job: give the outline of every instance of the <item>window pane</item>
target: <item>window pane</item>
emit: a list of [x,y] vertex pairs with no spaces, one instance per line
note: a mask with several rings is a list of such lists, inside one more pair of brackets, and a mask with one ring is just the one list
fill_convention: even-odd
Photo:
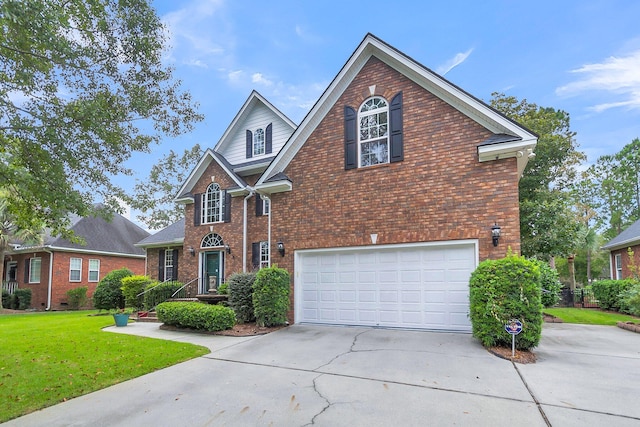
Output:
[[40,281],[41,259],[42,258],[31,258],[30,261],[30,267],[29,282],[32,283],[39,283]]
[[253,154],[255,155],[259,155],[264,154],[265,150],[264,130],[260,128],[261,129],[257,129],[254,133],[253,150]]
[[207,192],[202,195],[202,223],[207,223],[220,222],[221,218],[221,196],[220,185],[213,183],[208,186]]
[[90,259],[89,262],[89,267],[88,280],[92,282],[96,282],[99,280],[99,276],[100,260],[96,259]]

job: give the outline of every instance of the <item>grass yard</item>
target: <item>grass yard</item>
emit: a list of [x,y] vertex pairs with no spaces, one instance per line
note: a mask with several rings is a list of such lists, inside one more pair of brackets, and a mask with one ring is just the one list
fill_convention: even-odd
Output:
[[629,315],[612,312],[607,312],[596,309],[572,308],[544,308],[544,312],[559,318],[566,323],[615,326],[620,321],[624,322],[631,321],[639,322],[640,319]]
[[51,405],[113,385],[208,353],[207,348],[190,344],[127,335],[102,331],[101,328],[115,324],[111,315],[89,316],[95,312],[80,311],[5,315],[0,315],[0,423]]

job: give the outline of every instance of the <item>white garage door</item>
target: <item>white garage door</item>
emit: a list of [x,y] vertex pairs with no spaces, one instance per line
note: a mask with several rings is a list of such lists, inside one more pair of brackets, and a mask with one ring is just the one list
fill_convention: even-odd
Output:
[[469,308],[469,277],[477,264],[476,241],[465,241],[460,243],[444,245],[395,245],[346,249],[296,251],[295,312],[295,322],[325,324],[377,326],[452,331],[470,331]]

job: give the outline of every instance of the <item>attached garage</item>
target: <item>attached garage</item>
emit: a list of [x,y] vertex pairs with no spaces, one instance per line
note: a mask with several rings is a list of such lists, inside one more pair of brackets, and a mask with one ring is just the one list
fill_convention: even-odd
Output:
[[472,328],[469,319],[469,278],[478,261],[477,240],[447,242],[307,250],[295,251],[295,323],[373,326],[432,330],[469,332]]

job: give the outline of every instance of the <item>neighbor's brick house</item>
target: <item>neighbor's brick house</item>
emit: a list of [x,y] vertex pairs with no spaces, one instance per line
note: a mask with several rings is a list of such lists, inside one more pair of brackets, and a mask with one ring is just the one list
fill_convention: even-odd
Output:
[[[516,252],[520,250],[518,181],[537,142],[534,134],[372,35],[368,34],[299,126],[295,126],[261,96],[254,91],[213,150],[208,150],[182,187],[177,199],[185,204],[185,223],[177,277],[182,281],[199,280],[201,293],[209,288],[208,276],[223,281],[230,273],[275,264],[291,272],[291,320],[297,322],[400,327],[470,331],[468,316],[468,278],[481,259],[504,257],[509,247]],[[492,225],[502,228],[498,246],[493,246]]]
[[[630,268],[632,264],[640,268],[640,219],[631,225],[617,236],[603,246],[602,249],[609,251],[610,273],[612,279],[625,279],[633,277],[633,273]],[[629,256],[629,248],[633,253],[633,262]]]
[[114,214],[110,222],[100,217],[73,218],[71,229],[75,235],[84,239],[84,243],[75,243],[59,237],[46,236],[43,244],[35,246],[17,246],[5,256],[3,288],[13,291],[18,288],[30,289],[32,293],[31,308],[39,310],[59,310],[68,308],[66,291],[83,286],[88,286],[88,297],[92,296],[98,283],[108,272],[125,267],[130,269],[134,274],[145,274],[145,252],[133,244],[150,234],[119,214]]

